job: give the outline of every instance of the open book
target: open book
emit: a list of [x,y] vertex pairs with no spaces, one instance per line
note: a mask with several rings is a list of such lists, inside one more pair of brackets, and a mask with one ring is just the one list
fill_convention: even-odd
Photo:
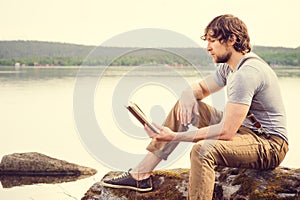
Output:
[[130,102],[130,104],[126,107],[133,115],[143,126],[146,125],[154,132],[158,134],[159,132],[159,131],[146,116],[142,110],[138,107],[138,105],[132,102]]

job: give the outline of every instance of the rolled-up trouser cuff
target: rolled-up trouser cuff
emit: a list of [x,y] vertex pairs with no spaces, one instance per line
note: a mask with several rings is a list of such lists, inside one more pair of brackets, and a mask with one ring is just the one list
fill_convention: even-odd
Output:
[[164,142],[159,142],[153,141],[148,145],[147,150],[149,151],[156,155],[158,157],[164,160],[167,160],[168,157],[171,153],[177,146],[179,143],[178,141]]

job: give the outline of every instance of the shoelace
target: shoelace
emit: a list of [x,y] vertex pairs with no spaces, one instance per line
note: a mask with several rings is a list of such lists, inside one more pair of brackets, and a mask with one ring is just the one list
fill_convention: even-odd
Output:
[[118,180],[126,178],[128,175],[129,177],[129,172],[125,172],[115,177],[113,177],[113,180]]

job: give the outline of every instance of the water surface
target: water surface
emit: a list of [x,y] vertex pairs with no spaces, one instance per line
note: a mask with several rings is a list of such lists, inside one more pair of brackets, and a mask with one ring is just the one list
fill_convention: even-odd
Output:
[[[73,101],[75,84],[77,80],[78,67],[26,68],[0,67],[0,107],[1,113],[0,117],[1,125],[0,156],[17,152],[39,152],[49,156],[97,169],[98,173],[92,177],[76,181],[57,184],[38,184],[8,188],[0,187],[0,199],[16,199],[20,200],[33,199],[80,199],[93,183],[100,180],[104,174],[111,170],[110,166],[98,160],[83,143],[78,133],[74,115]],[[162,112],[161,108],[166,112],[174,103],[184,85],[178,85],[178,91],[170,91],[160,83],[178,83],[183,79],[188,82],[192,82],[211,72],[209,68],[198,70],[202,73],[196,75],[194,68],[179,68],[174,71],[164,67],[156,68],[152,66],[140,71],[133,67],[112,67],[108,70],[103,67],[88,68],[81,75],[87,79],[100,77],[95,91],[94,110],[97,121],[105,133],[106,138],[124,151],[146,153],[144,149],[149,140],[141,129],[140,137],[122,132],[114,117],[109,114],[113,108],[112,97],[123,94],[115,94],[119,83],[127,78],[128,84],[141,83],[149,83],[141,86],[130,94],[125,94],[140,102],[145,110],[146,114],[151,116],[156,122],[161,123],[163,117],[155,116],[150,111]],[[298,119],[300,95],[299,91],[300,83],[300,68],[280,68],[275,70],[278,75],[288,116],[288,129],[290,144],[290,150],[282,165],[293,168],[299,168],[300,164],[297,153],[300,152]],[[172,168],[179,167],[189,167],[189,152],[186,151],[166,167]],[[223,103],[213,102],[222,109]],[[159,84],[148,84],[158,80]],[[152,106],[160,104],[162,108]],[[99,149],[102,144],[99,140]],[[221,93],[220,98],[224,98]]]

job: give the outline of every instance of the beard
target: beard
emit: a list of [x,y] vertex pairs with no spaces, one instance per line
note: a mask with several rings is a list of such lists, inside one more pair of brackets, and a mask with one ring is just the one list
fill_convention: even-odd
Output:
[[227,51],[225,54],[217,56],[216,54],[216,57],[215,62],[218,63],[225,63],[231,58],[232,54],[232,52],[231,51]]

